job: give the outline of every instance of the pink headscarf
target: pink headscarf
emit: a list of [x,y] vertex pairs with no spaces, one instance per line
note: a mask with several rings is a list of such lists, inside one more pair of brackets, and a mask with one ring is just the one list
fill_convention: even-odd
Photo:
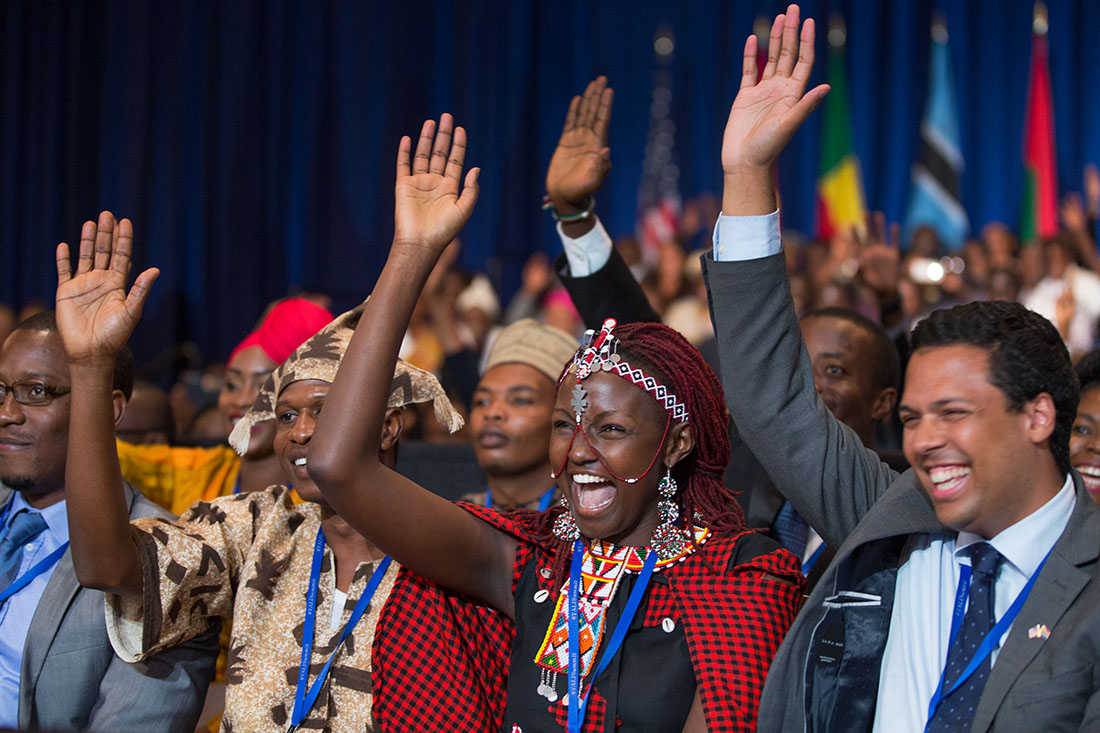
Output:
[[268,358],[278,365],[285,361],[294,351],[300,345],[334,319],[328,310],[302,298],[295,297],[282,300],[271,309],[258,328],[243,339],[232,351],[227,362],[231,363],[237,354],[244,349],[254,346],[259,346]]

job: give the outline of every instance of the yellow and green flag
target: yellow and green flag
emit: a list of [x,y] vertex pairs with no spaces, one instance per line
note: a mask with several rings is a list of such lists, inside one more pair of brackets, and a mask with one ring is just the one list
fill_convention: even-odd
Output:
[[842,21],[835,18],[830,22],[829,41],[829,55],[826,68],[826,80],[832,89],[823,102],[823,128],[820,171],[817,183],[817,235],[823,239],[828,239],[837,231],[853,226],[860,227],[864,226],[866,210],[861,168],[853,146],[853,138],[844,59],[844,47],[845,33]]

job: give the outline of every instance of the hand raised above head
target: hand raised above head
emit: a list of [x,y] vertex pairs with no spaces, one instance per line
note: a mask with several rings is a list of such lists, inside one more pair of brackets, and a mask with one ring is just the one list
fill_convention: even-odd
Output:
[[607,146],[607,136],[613,99],[613,90],[607,86],[607,77],[600,76],[588,84],[583,96],[574,96],[568,109],[562,134],[552,157],[546,179],[547,194],[557,211],[570,214],[575,210],[584,210],[590,197],[600,188],[610,168],[610,150]]
[[466,149],[466,133],[462,127],[454,128],[451,115],[443,113],[437,128],[433,120],[424,121],[414,154],[409,136],[402,137],[399,147],[395,188],[395,231],[394,242],[426,247],[436,257],[457,235],[471,215],[478,193],[479,168],[469,169],[463,182],[462,173]]
[[141,272],[127,294],[126,285],[131,265],[133,230],[129,219],[116,220],[111,212],[105,211],[100,214],[98,222],[86,221],[82,228],[76,273],[72,274],[70,249],[67,243],[59,243],[56,252],[58,283],[55,306],[59,332],[70,362],[102,359],[113,364],[114,357],[125,345],[140,316],[151,287],[160,272],[156,267]]
[[791,4],[785,14],[777,15],[770,33],[768,60],[761,78],[757,81],[757,38],[749,35],[744,47],[743,70],[740,88],[732,106],[723,137],[722,154],[723,170],[728,174],[742,168],[770,167],[791,137],[829,90],[828,85],[820,85],[804,94],[814,62],[815,25],[812,17],[805,20],[799,33],[799,7]]

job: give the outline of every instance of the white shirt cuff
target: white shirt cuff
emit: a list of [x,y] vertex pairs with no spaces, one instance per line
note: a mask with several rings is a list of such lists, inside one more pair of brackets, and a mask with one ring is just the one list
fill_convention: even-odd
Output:
[[713,256],[716,261],[740,261],[761,258],[777,254],[782,250],[780,231],[779,211],[770,214],[750,216],[731,216],[719,215],[713,235]]
[[566,236],[563,232],[562,224],[558,222],[556,226],[570,270],[570,275],[574,277],[583,277],[588,276],[604,267],[610,258],[613,244],[601,221],[597,218],[593,229],[576,239]]

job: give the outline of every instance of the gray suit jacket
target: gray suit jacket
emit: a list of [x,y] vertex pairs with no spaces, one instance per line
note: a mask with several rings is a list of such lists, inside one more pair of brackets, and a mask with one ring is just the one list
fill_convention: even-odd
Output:
[[[218,649],[217,628],[144,664],[126,664],[114,654],[106,632],[104,593],[79,586],[72,563],[71,551],[66,551],[56,566],[37,607],[24,646],[20,685],[19,726],[53,730],[90,730],[115,732],[194,731],[213,672]],[[149,516],[172,516],[139,493],[125,486],[131,519]],[[7,506],[13,492],[0,484],[0,507]]]
[[[760,703],[760,731],[870,731],[901,548],[910,533],[955,533],[939,523],[912,470],[900,475],[889,469],[823,406],[814,389],[813,376],[792,305],[782,255],[743,262],[715,262],[709,254],[702,259],[718,341],[727,401],[744,437],[778,487],[838,553],[806,603],[773,661]],[[1100,730],[1100,513],[1074,474],[1078,500],[1066,530],[1058,540],[993,666],[977,710],[972,730],[1032,733],[1068,730]],[[881,596],[881,606],[857,606],[846,590]],[[1028,630],[1040,623],[1051,629],[1049,639],[1028,639]]]

